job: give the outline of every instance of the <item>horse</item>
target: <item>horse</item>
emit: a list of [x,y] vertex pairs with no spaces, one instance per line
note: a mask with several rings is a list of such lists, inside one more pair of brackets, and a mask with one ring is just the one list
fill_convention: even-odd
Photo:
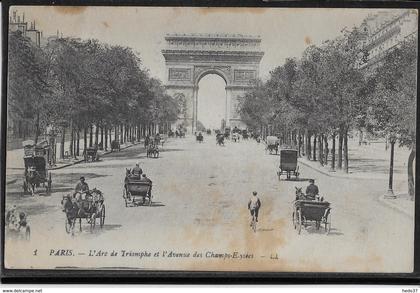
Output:
[[147,151],[147,157],[149,157],[158,158],[159,154],[158,146],[154,144],[152,144],[148,146]]
[[302,190],[302,187],[299,188],[295,186],[295,199],[298,200],[311,200],[324,201],[324,198],[322,197],[317,196],[313,196],[309,194],[305,194]]
[[41,180],[41,178],[39,172],[34,169],[36,168],[30,167],[29,167],[26,173],[26,175],[24,184],[24,188],[25,192],[27,189],[31,194],[31,196],[34,196],[36,191],[36,187],[39,187],[39,183]]
[[73,195],[69,194],[63,196],[61,203],[63,212],[65,212],[66,216],[66,232],[74,236],[74,230],[76,221],[79,217],[80,223],[82,218],[86,218],[88,221],[88,223],[95,221],[96,215],[98,211],[102,211],[102,207],[104,199],[102,192],[95,188],[85,193],[85,199],[82,199],[82,194],[77,194]]

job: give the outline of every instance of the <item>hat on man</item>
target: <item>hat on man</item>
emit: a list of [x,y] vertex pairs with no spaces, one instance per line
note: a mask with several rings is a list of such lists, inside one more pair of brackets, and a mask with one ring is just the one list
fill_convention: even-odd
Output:
[[309,181],[310,183],[314,183],[316,181],[314,179],[310,179]]
[[85,177],[81,176],[80,179],[81,180],[85,180]]
[[257,192],[255,191],[253,191],[253,195],[257,195]]

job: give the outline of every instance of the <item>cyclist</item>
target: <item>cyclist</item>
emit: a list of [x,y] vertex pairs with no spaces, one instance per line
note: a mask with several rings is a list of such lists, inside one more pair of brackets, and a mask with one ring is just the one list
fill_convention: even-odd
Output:
[[[256,216],[255,217],[256,222],[258,222],[258,213],[259,209],[261,206],[261,202],[258,196],[256,191],[254,191],[253,194],[248,203],[248,209],[250,210],[251,216],[252,217]],[[250,225],[252,226],[252,220]]]

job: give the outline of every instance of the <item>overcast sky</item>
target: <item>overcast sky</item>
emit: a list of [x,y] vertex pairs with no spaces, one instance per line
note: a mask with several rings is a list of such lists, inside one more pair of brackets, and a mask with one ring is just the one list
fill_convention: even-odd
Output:
[[[55,35],[58,29],[64,36],[73,36],[85,39],[94,38],[106,43],[123,45],[131,47],[140,54],[144,66],[150,70],[151,75],[165,81],[165,66],[161,50],[164,46],[164,34],[169,33],[227,33],[260,35],[262,39],[261,47],[265,54],[261,62],[260,71],[260,77],[266,78],[271,70],[284,62],[285,58],[292,57],[299,57],[309,44],[320,44],[324,41],[338,36],[344,27],[351,28],[359,25],[368,14],[377,11],[364,9],[335,9],[261,8],[183,8],[141,7],[49,7],[43,6],[21,7],[10,8],[25,13],[25,21],[35,20],[37,29],[43,31],[44,35]],[[219,116],[223,118],[224,106],[224,90],[211,91],[216,85],[220,87],[218,77],[211,76],[200,83],[199,102],[199,119],[207,126],[220,126]],[[218,110],[221,115],[214,115]],[[215,107],[214,98],[218,101]],[[213,111],[205,111],[210,107]]]

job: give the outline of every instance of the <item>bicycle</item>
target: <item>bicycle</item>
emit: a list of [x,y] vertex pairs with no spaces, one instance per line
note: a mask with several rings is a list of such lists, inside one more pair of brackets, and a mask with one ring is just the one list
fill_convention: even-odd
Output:
[[257,224],[255,212],[254,212],[252,216],[251,227],[254,232],[255,234],[257,229]]

